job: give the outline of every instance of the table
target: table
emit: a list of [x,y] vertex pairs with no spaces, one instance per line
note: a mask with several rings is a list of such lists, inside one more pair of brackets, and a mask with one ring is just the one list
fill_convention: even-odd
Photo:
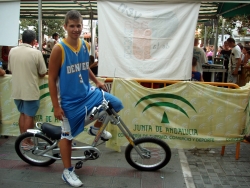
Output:
[[222,72],[222,82],[223,82],[225,75],[225,73],[227,70],[223,68],[203,68],[203,72],[211,72],[211,80],[209,81],[214,82],[215,74],[216,73]]

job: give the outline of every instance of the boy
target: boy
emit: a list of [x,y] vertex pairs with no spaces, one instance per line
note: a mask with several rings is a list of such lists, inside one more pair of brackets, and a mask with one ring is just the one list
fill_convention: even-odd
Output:
[[[52,50],[49,66],[49,88],[52,102],[54,109],[54,116],[58,119],[62,121],[62,133],[60,143],[60,151],[64,167],[64,170],[62,175],[62,179],[73,187],[79,187],[84,184],[79,179],[74,172],[74,169],[71,164],[71,149],[72,139],[84,130],[84,121],[87,109],[88,113],[94,106],[101,104],[102,100],[102,93],[99,88],[106,90],[104,84],[97,80],[93,73],[89,68],[89,56],[87,48],[84,41],[79,39],[83,28],[81,15],[78,11],[72,10],[66,14],[65,19],[64,28],[67,32],[68,36],[59,43],[56,44]],[[121,101],[117,98],[108,93],[105,92],[105,98],[110,101],[116,112],[120,111],[123,107]],[[88,133],[91,135],[96,135],[103,122],[97,120],[94,126],[90,127]],[[105,130],[101,136],[103,140],[108,140],[113,136]],[[90,78],[96,85],[96,87],[91,86],[89,83]]]

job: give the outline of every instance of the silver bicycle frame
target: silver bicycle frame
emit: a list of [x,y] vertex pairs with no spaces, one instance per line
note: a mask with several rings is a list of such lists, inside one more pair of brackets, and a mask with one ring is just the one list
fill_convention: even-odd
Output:
[[[140,157],[145,158],[142,154],[140,150],[142,150],[141,146],[137,147],[136,147],[134,143],[135,138],[131,132],[125,124],[120,117],[114,110],[114,109],[109,108],[108,104],[108,100],[107,102],[104,97],[104,93],[102,90],[103,94],[103,101],[101,105],[97,107],[98,109],[92,118],[91,119],[89,115],[93,115],[91,114],[90,113],[85,119],[85,126],[104,116],[103,124],[102,126],[99,130],[93,141],[91,146],[84,146],[76,147],[72,146],[72,150],[82,150],[83,152],[88,150],[92,150],[96,151],[101,156],[101,152],[96,147],[100,139],[103,132],[106,128],[109,122],[113,124],[118,126],[121,131],[140,156]],[[36,153],[36,155],[52,158],[58,160],[62,159],[49,155],[45,153],[53,149],[53,154],[57,154],[61,152],[59,148],[54,148],[57,146],[58,142],[59,141],[55,141],[51,147],[39,153]],[[85,156],[81,156],[79,157],[71,157],[72,160],[88,160]],[[32,129],[27,131],[27,132],[31,132],[35,134],[42,132],[40,131],[34,131],[34,129]],[[36,125],[40,123],[42,122],[38,122],[35,126],[39,129],[40,129],[38,125]],[[37,145],[36,141],[35,142]]]

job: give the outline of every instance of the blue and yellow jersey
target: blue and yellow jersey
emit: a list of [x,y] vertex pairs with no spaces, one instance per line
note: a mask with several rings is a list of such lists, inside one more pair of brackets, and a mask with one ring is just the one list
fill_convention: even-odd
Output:
[[61,101],[62,106],[67,105],[67,103],[72,103],[76,102],[81,98],[85,98],[85,96],[87,96],[90,86],[89,81],[89,71],[88,73],[89,65],[89,54],[85,42],[79,39],[78,44],[78,49],[75,49],[71,46],[64,40],[61,41],[58,45],[61,47],[62,51],[62,63],[61,68],[59,74],[59,89]]

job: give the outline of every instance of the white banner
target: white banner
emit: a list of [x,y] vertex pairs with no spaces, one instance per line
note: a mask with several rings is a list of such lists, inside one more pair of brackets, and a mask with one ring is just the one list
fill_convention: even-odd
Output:
[[100,1],[98,4],[99,54],[98,76],[131,78],[149,78],[156,79],[183,80],[191,78],[191,64],[194,41],[195,29],[197,22],[200,3],[186,3],[146,2],[141,3],[129,2],[104,2]]
[[0,2],[0,22],[1,26],[0,33],[0,46],[17,46],[18,44],[19,32],[19,28],[20,8],[20,1],[15,0],[17,1],[13,2]]

